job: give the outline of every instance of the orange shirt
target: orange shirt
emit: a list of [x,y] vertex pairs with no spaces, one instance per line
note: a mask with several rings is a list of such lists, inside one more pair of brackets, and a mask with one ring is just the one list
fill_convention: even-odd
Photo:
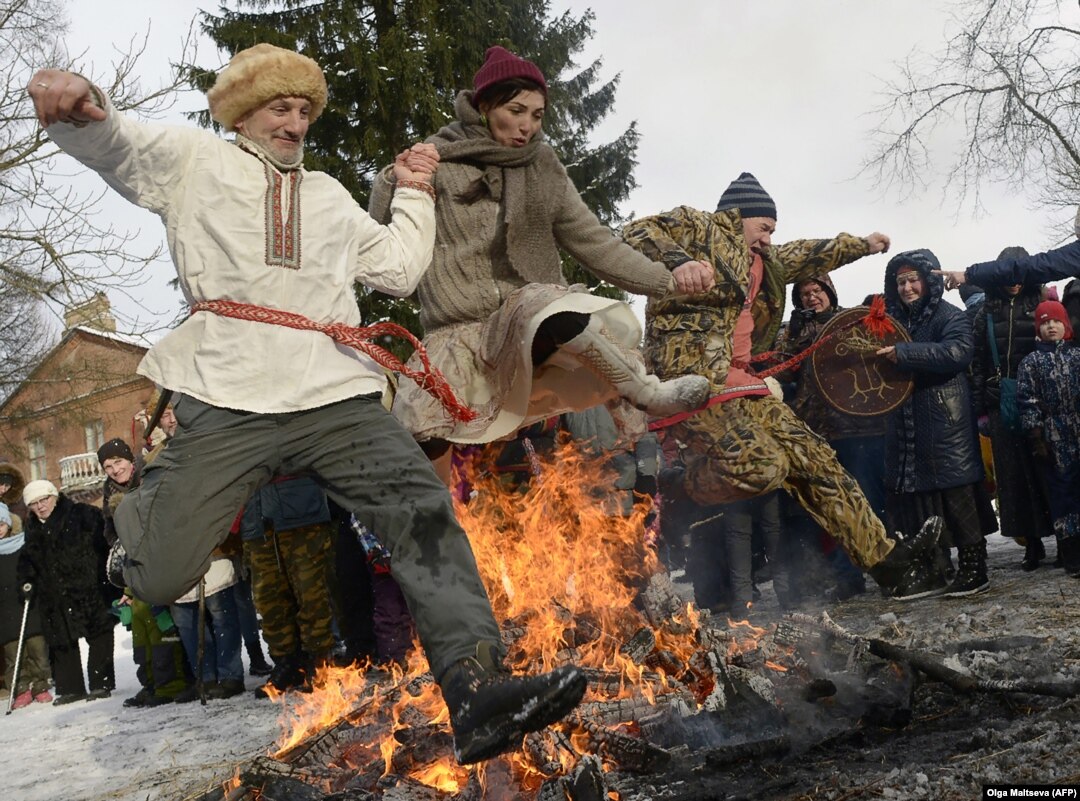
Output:
[[763,380],[750,373],[743,365],[749,364],[751,357],[754,322],[751,312],[752,305],[762,285],[764,267],[760,255],[754,253],[744,305],[737,320],[734,331],[732,355],[732,364],[727,375],[723,395],[733,397],[769,395],[770,391]]

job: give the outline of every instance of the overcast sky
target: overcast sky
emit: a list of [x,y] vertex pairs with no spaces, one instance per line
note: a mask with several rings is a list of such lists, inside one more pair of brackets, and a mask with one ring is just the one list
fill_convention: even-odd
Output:
[[[553,13],[595,11],[595,35],[581,61],[603,58],[603,76],[622,75],[614,115],[597,131],[597,141],[610,140],[636,119],[641,135],[636,176],[639,185],[624,210],[640,217],[684,204],[712,210],[724,187],[742,171],[752,172],[778,204],[778,230],[774,241],[833,235],[841,231],[862,235],[878,230],[893,237],[893,252],[926,246],[948,267],[960,269],[971,262],[993,258],[1005,246],[1021,244],[1033,252],[1059,244],[1064,216],[1053,218],[1033,209],[1028,198],[1001,187],[989,187],[982,200],[986,211],[978,219],[937,188],[903,199],[856,175],[868,150],[868,132],[878,120],[871,111],[882,102],[882,81],[897,75],[896,63],[917,49],[935,51],[942,46],[952,4],[939,0],[920,0],[916,14],[912,4],[872,0],[771,0],[767,3],[738,0],[673,0],[658,14],[656,3],[637,0],[553,1]],[[198,8],[216,8],[216,3],[194,0],[78,0],[70,4],[69,50],[88,53],[98,74],[104,71],[117,48],[150,29],[151,42],[145,63],[148,84],[179,54],[181,35]],[[867,258],[834,274],[843,305],[855,305],[869,292],[880,291],[887,256]],[[172,317],[181,299],[165,283],[172,275],[171,265],[162,264],[159,277],[142,292],[143,311],[118,300],[127,315]],[[158,218],[116,200],[104,212],[154,242],[164,239]],[[937,141],[941,168],[947,167],[952,143],[944,134]],[[214,63],[219,56],[204,42],[199,63]],[[202,97],[191,94],[180,103],[184,110],[202,105]],[[1080,18],[1074,6],[1064,12]]]

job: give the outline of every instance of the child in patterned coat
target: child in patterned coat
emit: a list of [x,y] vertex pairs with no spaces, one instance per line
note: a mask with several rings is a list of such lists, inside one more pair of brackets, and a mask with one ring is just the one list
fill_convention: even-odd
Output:
[[1070,320],[1063,305],[1055,301],[1044,301],[1037,306],[1035,313],[1038,335],[1036,350],[1021,361],[1017,375],[1017,393],[1023,429],[1036,456],[1043,463],[1047,478],[1053,524],[1062,563],[1068,576],[1080,578],[1080,404],[1080,349],[1073,346]]

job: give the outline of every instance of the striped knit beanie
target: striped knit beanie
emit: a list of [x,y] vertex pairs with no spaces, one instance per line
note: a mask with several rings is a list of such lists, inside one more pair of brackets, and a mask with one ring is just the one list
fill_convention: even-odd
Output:
[[777,220],[777,213],[775,203],[771,197],[752,174],[744,172],[728,186],[719,200],[716,211],[723,211],[735,208],[739,210],[743,218],[766,217]]

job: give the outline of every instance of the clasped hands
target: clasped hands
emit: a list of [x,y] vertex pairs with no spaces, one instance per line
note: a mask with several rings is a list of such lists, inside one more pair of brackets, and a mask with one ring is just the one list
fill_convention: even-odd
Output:
[[396,181],[410,180],[430,183],[433,175],[437,170],[440,159],[438,152],[434,145],[427,143],[417,143],[397,155],[393,167],[393,173]]

